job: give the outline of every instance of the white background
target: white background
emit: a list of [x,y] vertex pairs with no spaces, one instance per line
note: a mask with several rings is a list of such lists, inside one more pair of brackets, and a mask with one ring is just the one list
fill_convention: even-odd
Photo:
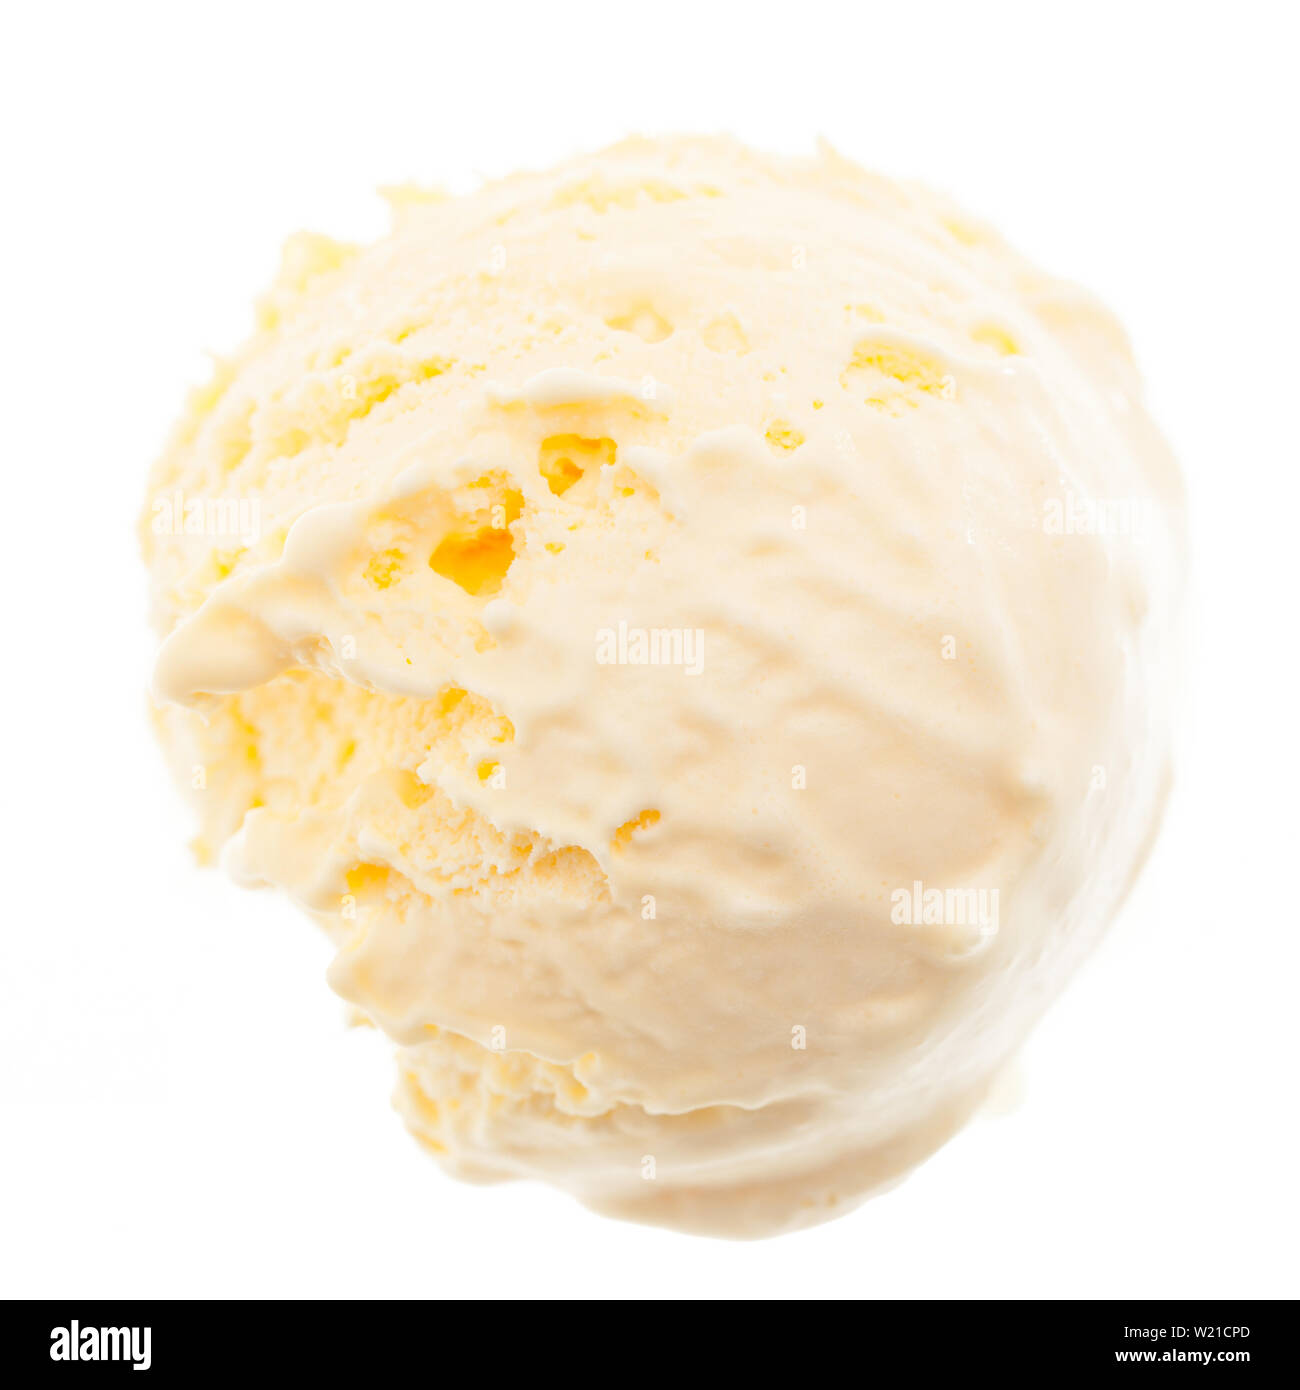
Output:
[[[0,1292],[10,1295],[483,1296],[1295,1296],[1300,894],[1296,810],[1297,384],[1296,42],[1284,5],[684,4],[240,4],[25,5],[2,36],[3,212],[4,918],[0,933]],[[384,229],[375,184],[413,180],[471,188],[478,176],[543,165],[634,131],[729,130],[762,147],[805,152],[820,132],[862,164],[945,187],[1047,268],[1082,281],[1109,301],[1132,330],[1154,410],[1183,458],[1192,501],[1194,649],[1176,795],[1158,851],[1105,946],[1031,1040],[1013,1113],[977,1121],[899,1189],[835,1224],[754,1246],[703,1240],[601,1220],[549,1189],[466,1187],[440,1175],[388,1109],[391,1064],[380,1038],[343,1027],[343,1008],[323,983],[328,947],[286,903],[196,870],[185,847],[191,828],[148,737],[144,693],[153,645],[132,529],[150,463],[207,349],[236,345],[286,234],[302,226],[358,238]]]

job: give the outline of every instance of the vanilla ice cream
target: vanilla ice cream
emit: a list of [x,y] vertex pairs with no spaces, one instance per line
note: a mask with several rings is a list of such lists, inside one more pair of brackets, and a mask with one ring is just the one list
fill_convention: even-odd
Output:
[[641,140],[454,199],[415,189],[392,191],[393,231],[372,247],[295,237],[251,339],[196,396],[155,472],[142,528],[161,647],[153,685],[161,738],[202,819],[198,848],[246,883],[277,885],[314,916],[336,944],[330,984],[397,1044],[398,1106],[415,1137],[467,1179],[544,1178],[603,1212],[702,1232],[758,1236],[838,1215],[933,1152],[962,1122],[1115,911],[1151,843],[1168,779],[1166,719],[1182,539],[1179,476],[1147,416],[1123,331],[1092,298],[1031,268],[988,229],[931,193],[866,174],[825,147],[814,159],[766,158],[726,139]]

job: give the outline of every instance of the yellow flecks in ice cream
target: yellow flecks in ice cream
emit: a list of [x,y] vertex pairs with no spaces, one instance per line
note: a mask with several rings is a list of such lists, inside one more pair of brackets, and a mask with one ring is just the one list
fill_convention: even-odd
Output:
[[353,866],[346,874],[346,883],[348,891],[354,895],[358,895],[380,891],[388,880],[389,870],[381,865],[360,863]]
[[868,406],[886,410],[899,403],[915,405],[915,393],[949,398],[955,393],[952,376],[935,356],[919,348],[890,341],[868,339],[858,344],[840,382],[847,388],[862,392]]
[[778,450],[792,451],[800,447],[805,441],[805,435],[788,421],[778,420],[771,423],[765,433],[765,437],[768,443]]
[[365,570],[365,578],[378,589],[386,589],[398,579],[407,558],[401,550],[393,548],[373,555],[368,561]]
[[606,319],[608,326],[617,330],[633,333],[648,343],[657,343],[668,337],[673,331],[673,324],[650,304],[642,302],[623,312],[611,316]]
[[637,816],[621,825],[615,833],[613,844],[616,849],[625,849],[630,845],[636,833],[658,823],[661,819],[660,812],[651,808],[643,811]]
[[443,535],[428,561],[433,570],[474,596],[496,594],[514,559],[514,541],[510,529],[522,512],[522,495],[518,490],[501,485],[500,480],[483,478],[471,486],[485,490],[483,500],[473,513],[461,519],[458,529]]
[[563,495],[591,469],[614,464],[617,451],[615,442],[608,438],[584,438],[578,434],[569,433],[549,437],[542,441],[538,466],[552,493],[558,496]]
[[996,324],[986,323],[976,326],[971,335],[975,341],[992,348],[1001,355],[1014,355],[1019,351],[1016,340],[1010,331]]

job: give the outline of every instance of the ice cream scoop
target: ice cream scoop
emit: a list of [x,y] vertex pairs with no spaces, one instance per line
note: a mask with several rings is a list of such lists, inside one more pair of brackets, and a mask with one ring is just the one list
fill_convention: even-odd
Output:
[[988,229],[932,193],[869,175],[825,147],[813,158],[767,158],[726,139],[641,140],[457,197],[394,191],[392,232],[365,249],[305,235],[291,241],[252,338],[196,395],[154,474],[142,530],[161,645],[153,686],[161,738],[203,821],[199,844],[243,882],[280,887],[331,934],[330,984],[397,1044],[398,1106],[413,1134],[454,1173],[471,1179],[541,1178],[614,1215],[728,1236],[759,1236],[837,1216],[926,1157],[961,1124],[1113,915],[1153,839],[1168,779],[1167,711],[1182,560],[1181,486],[1148,416],[1123,331],[1090,296],[1031,268]]

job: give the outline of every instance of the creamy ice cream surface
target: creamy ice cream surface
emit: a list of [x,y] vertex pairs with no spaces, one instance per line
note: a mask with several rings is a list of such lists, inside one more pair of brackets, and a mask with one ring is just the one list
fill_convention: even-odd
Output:
[[158,729],[203,822],[199,844],[243,882],[283,888],[336,943],[330,984],[397,1044],[399,1108],[414,1135],[460,1177],[545,1179],[612,1214],[722,1235],[759,1236],[838,1215],[924,1158],[960,1125],[1116,910],[1154,835],[1168,776],[1166,717],[1183,541],[1179,476],[1146,414],[1124,334],[1095,300],[1032,269],[991,232],[933,194],[868,175],[827,149],[808,159],[768,159],[726,139],[641,140],[457,198],[395,191],[391,235],[364,249],[306,235],[291,241],[252,338],[195,397],[154,474],[142,528],[161,649],[153,682]]

